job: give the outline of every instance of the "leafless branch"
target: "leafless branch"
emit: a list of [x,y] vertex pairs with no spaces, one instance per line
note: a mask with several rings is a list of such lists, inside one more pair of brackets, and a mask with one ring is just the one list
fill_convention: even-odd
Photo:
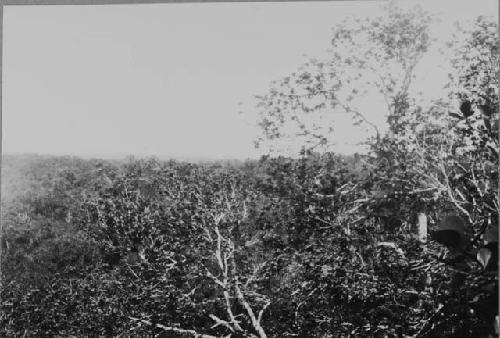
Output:
[[[225,302],[226,310],[229,320],[224,320],[212,314],[210,316],[215,322],[214,327],[219,326],[223,326],[227,328],[232,332],[238,332],[243,333],[249,336],[255,336],[246,332],[241,326],[237,318],[232,309],[231,299],[236,298],[245,310],[252,324],[253,328],[258,334],[258,338],[267,338],[265,331],[261,325],[261,321],[265,310],[270,304],[268,300],[256,317],[252,308],[245,297],[244,293],[240,286],[238,274],[236,270],[236,264],[234,258],[234,244],[230,239],[224,238],[218,226],[218,221],[214,226],[214,231],[216,234],[215,256],[221,277],[216,277],[208,270],[207,275],[214,280],[214,282],[222,288]],[[254,268],[254,275],[256,275],[261,266]],[[231,296],[230,292],[234,290],[235,296]]]
[[193,330],[182,329],[177,327],[166,326],[161,324],[154,324],[150,321],[138,318],[132,317],[129,316],[128,318],[134,321],[138,322],[161,329],[165,331],[173,332],[181,334],[187,334],[191,335],[196,338],[219,338],[213,335],[201,334]]

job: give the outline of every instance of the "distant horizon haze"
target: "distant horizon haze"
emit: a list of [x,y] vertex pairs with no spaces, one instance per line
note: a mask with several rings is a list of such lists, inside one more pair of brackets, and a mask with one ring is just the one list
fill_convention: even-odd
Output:
[[[262,156],[266,156],[270,154],[265,154],[253,157],[230,157],[218,156],[220,157],[212,156],[189,156],[177,155],[155,154],[135,154],[131,153],[99,154],[81,154],[59,153],[48,153],[26,152],[3,152],[1,157],[37,157],[35,156],[44,157],[73,157],[87,160],[92,159],[118,161],[125,160],[129,158],[140,159],[148,159],[155,158],[161,161],[175,160],[176,161],[198,162],[211,161],[248,161],[259,160]],[[351,153],[332,152],[337,155],[349,157],[358,154],[364,154],[359,152]],[[280,156],[295,158],[299,156],[282,154]]]

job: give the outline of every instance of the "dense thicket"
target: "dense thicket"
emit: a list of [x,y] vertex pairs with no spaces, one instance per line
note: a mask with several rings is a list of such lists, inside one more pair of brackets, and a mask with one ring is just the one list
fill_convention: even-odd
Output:
[[[376,214],[364,203],[372,179],[362,174],[363,157],[343,158],[330,155],[305,154],[301,161],[284,158],[269,159],[233,166],[216,164],[200,165],[152,160],[117,164],[57,158],[35,159],[19,165],[16,158],[4,158],[4,166],[14,165],[26,185],[45,186],[42,191],[32,187],[4,205],[3,274],[1,331],[2,336],[86,336],[151,335],[176,336],[175,332],[153,327],[158,324],[217,336],[231,334],[242,336],[258,334],[244,304],[250,305],[256,318],[262,309],[261,325],[268,336],[409,335],[421,331],[436,309],[446,303],[446,316],[438,320],[440,333],[468,332],[471,336],[485,335],[491,328],[495,305],[490,298],[472,289],[463,295],[461,287],[453,286],[453,268],[437,260],[439,245],[429,244],[425,251],[415,238],[411,220],[399,219],[395,210],[392,218]],[[489,286],[479,263],[466,273],[473,283]],[[237,282],[244,298],[240,300],[234,290]],[[231,323],[227,300],[237,324]],[[40,199],[46,206],[39,209]]]

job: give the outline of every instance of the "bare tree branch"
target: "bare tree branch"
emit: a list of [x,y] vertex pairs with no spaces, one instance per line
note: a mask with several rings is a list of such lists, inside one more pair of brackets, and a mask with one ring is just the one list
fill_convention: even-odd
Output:
[[128,318],[134,321],[138,322],[161,329],[165,331],[173,332],[181,334],[187,334],[191,335],[196,338],[220,338],[212,335],[202,334],[201,334],[193,330],[182,329],[180,328],[162,325],[163,324],[154,324],[151,322],[147,320],[142,319],[129,316]]

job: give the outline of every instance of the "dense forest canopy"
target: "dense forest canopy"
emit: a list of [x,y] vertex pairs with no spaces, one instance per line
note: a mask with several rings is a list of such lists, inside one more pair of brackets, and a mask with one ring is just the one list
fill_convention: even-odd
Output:
[[[347,21],[334,28],[329,60],[313,59],[294,73],[273,83],[267,94],[255,97],[262,134],[258,142],[277,150],[291,139],[299,146],[297,156],[264,156],[260,160],[194,163],[131,158],[119,161],[30,155],[2,156],[0,336],[9,337],[159,336],[164,337],[356,337],[361,336],[412,337],[491,337],[498,333],[498,76],[498,24],[486,18],[478,17],[470,29],[459,30],[446,44],[451,68],[446,96],[424,105],[412,87],[418,76],[418,65],[434,42],[429,28],[435,18],[421,8],[400,8],[391,3],[384,16],[366,21]],[[350,114],[354,122],[372,132],[366,143],[367,153],[344,156],[328,151],[336,130],[332,113]],[[383,131],[359,102],[374,89],[383,98],[386,127]],[[428,222],[427,242],[418,225]]]

